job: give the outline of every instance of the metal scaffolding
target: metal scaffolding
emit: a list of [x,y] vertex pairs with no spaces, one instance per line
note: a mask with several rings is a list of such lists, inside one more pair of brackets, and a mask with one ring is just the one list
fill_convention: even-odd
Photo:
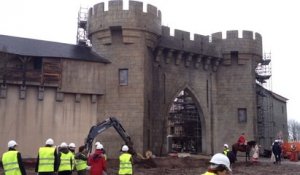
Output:
[[86,46],[90,46],[90,42],[87,36],[87,29],[88,13],[88,8],[80,7],[80,9],[78,13],[78,20],[77,35],[76,39],[77,43],[77,45]]
[[272,89],[271,78],[272,74],[271,65],[271,53],[265,53],[263,58],[261,62],[258,65],[256,69],[257,91],[257,137],[260,145],[261,145],[266,148],[271,144],[274,138],[274,131],[273,106],[271,93]]
[[172,106],[169,112],[168,128],[168,146],[169,152],[187,152],[194,153],[201,152],[202,147],[201,144],[201,129],[200,116],[196,105],[188,91],[185,90],[180,92],[178,96],[176,97]]

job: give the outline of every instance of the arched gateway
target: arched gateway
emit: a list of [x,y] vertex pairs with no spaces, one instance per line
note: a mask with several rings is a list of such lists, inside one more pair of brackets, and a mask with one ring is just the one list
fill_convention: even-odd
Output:
[[173,102],[169,111],[167,126],[168,130],[167,140],[167,144],[168,152],[183,152],[198,153],[202,152],[202,140],[201,121],[201,117],[203,118],[202,112],[198,105],[196,100],[188,89],[184,89],[177,95]]

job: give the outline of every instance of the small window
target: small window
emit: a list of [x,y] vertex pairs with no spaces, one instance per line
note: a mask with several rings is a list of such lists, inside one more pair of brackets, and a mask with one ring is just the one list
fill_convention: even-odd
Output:
[[247,112],[246,108],[238,108],[238,122],[241,123],[246,123],[247,121]]
[[174,126],[170,127],[170,133],[172,136],[175,132]]
[[119,69],[119,85],[123,86],[127,86],[128,84],[128,69]]
[[230,53],[231,59],[238,59],[239,52],[237,51],[231,51]]
[[42,58],[41,57],[37,57],[33,59],[33,65],[35,70],[41,70],[42,68]]

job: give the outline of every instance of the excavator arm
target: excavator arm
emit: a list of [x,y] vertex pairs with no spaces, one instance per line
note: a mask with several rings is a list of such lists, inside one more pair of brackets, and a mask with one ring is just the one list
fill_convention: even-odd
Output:
[[111,127],[115,127],[114,128],[118,133],[125,143],[129,148],[129,152],[134,155],[136,154],[136,153],[133,148],[133,144],[130,137],[126,132],[123,127],[118,120],[114,117],[110,117],[108,118],[102,122],[101,122],[96,125],[92,126],[87,137],[85,141],[85,146],[88,151],[91,152],[93,143],[94,140],[97,135],[100,134]]
[[[133,144],[130,137],[126,132],[123,127],[118,120],[114,117],[110,117],[108,118],[102,122],[101,122],[96,125],[92,126],[86,139],[85,140],[85,146],[89,153],[91,153],[94,139],[99,134],[100,134],[111,127],[115,127],[114,128],[118,133],[125,143],[129,148],[129,154],[130,152],[133,156],[133,161],[138,164],[143,165],[146,167],[156,167],[156,165],[155,163],[149,155],[147,158],[142,157],[144,156],[143,155],[136,153],[136,152],[133,148]],[[153,154],[150,151],[151,155]]]

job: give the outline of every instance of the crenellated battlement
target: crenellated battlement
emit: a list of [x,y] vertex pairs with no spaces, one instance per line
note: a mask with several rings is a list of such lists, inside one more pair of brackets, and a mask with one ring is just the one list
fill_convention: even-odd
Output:
[[129,9],[124,11],[123,6],[123,1],[109,1],[108,7],[108,11],[105,11],[103,2],[95,5],[89,11],[88,26],[88,34],[90,35],[99,31],[112,27],[116,26],[120,26],[123,28],[129,28],[133,29],[144,30],[160,35],[161,33],[161,13],[154,5],[147,4],[147,12],[143,12],[143,2],[133,1],[129,1]]
[[163,48],[185,53],[185,54],[200,55],[220,60],[225,58],[230,65],[230,55],[233,51],[243,55],[240,60],[246,60],[244,55],[256,55],[258,60],[262,57],[262,38],[260,34],[249,31],[242,31],[241,35],[239,35],[239,31],[235,30],[227,31],[225,36],[220,32],[214,33],[209,36],[208,35],[194,34],[193,41],[190,36],[190,32],[175,29],[174,36],[170,36],[170,28],[161,25],[161,12],[154,6],[147,4],[147,12],[143,12],[143,2],[133,1],[129,1],[128,11],[123,9],[123,0],[116,1],[108,1],[108,10],[105,10],[105,6],[104,2],[95,5],[89,10],[88,25],[88,35],[92,42],[92,44],[108,45],[113,43],[112,40],[113,36],[118,32],[122,42],[126,44],[141,43],[145,42],[147,46],[153,49],[158,48]]
[[174,33],[174,37],[170,35],[170,28],[166,26],[162,26],[162,35],[161,39],[160,46],[167,47],[178,50],[184,50],[188,52],[193,52],[201,54],[202,53],[206,51],[209,46],[210,48],[211,43],[209,41],[209,36],[206,36],[198,34],[194,34],[194,40],[191,40],[190,36],[190,32],[175,29]]
[[[142,14],[147,13],[157,17],[161,18],[161,14],[159,10],[154,6],[150,4],[147,4],[147,12],[143,12],[143,2],[135,1],[129,1],[129,10],[123,10],[126,11],[133,11],[138,14]],[[124,9],[123,6],[123,1],[109,1],[108,4],[108,9],[106,12],[104,8],[105,3],[104,2],[94,5],[94,11],[92,11],[92,15],[95,15],[103,13],[110,11],[110,12],[117,11],[121,11]]]
[[258,41],[262,41],[262,38],[260,34],[259,33],[255,33],[255,36],[254,33],[252,31],[248,31],[244,30],[242,32],[242,37],[239,37],[239,31],[237,30],[229,30],[231,31],[226,31],[226,37],[223,38],[222,32],[217,32],[212,34],[212,38],[213,40],[216,39],[250,39]]
[[221,32],[213,33],[212,36],[212,43],[220,44],[221,46],[223,55],[225,54],[229,55],[232,51],[238,52],[240,54],[250,54],[257,55],[259,60],[262,56],[262,38],[260,34],[258,33],[254,33],[251,31],[242,31],[241,36],[240,38],[239,35],[239,31],[236,30],[226,31],[226,37],[223,37]]
[[160,46],[177,50],[181,50],[186,52],[190,52],[203,55],[208,55],[213,57],[222,58],[224,54],[234,51],[241,53],[246,54],[262,55],[262,38],[259,33],[255,33],[255,34],[251,31],[242,31],[242,37],[239,37],[239,31],[235,30],[230,31],[226,31],[226,37],[223,37],[222,32],[213,33],[211,36],[206,36],[198,34],[194,34],[194,40],[191,40],[189,32],[184,31],[175,29],[174,36],[170,36],[170,28],[162,25],[162,35],[161,39]]

